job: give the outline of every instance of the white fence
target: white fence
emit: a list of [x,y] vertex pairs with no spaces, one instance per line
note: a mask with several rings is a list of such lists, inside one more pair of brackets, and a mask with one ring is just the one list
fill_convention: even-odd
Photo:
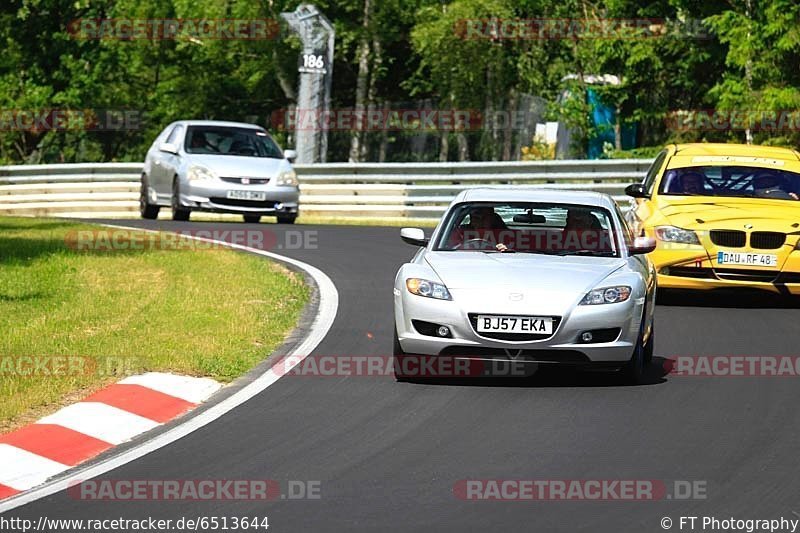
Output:
[[[406,217],[437,218],[458,191],[483,185],[500,184],[510,187],[518,186],[599,191],[621,199],[625,185],[641,180],[651,161],[644,159],[631,160],[578,160],[519,162],[431,163],[338,163],[295,166],[301,185],[301,214],[331,216]],[[93,163],[88,164],[9,166],[0,168],[0,214],[97,218],[129,218],[138,216],[138,200],[142,163]]]

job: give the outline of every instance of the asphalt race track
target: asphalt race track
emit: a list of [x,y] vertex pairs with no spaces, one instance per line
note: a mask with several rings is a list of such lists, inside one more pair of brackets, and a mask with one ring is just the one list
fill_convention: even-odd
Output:
[[[93,518],[170,518],[212,516],[269,516],[270,531],[314,532],[333,531],[662,531],[661,517],[672,517],[676,531],[680,515],[751,519],[799,518],[800,508],[800,377],[685,377],[663,374],[664,357],[687,355],[800,355],[800,303],[748,294],[717,296],[666,294],[657,309],[656,358],[649,385],[625,387],[607,375],[543,371],[533,378],[434,384],[397,383],[390,377],[284,377],[257,397],[187,437],[103,476],[108,479],[229,479],[319,480],[322,488],[320,500],[178,502],[172,501],[121,502],[79,501],[60,493],[6,513],[5,517]],[[317,249],[276,251],[312,264],[327,273],[339,289],[339,311],[334,327],[313,355],[391,355],[392,283],[397,267],[415,252],[399,240],[399,228],[261,225],[275,232],[306,230],[317,231]],[[454,497],[453,485],[463,479],[628,480],[699,481],[706,485],[706,499],[645,501],[466,501]],[[137,226],[167,229],[254,228],[240,223],[135,222]]]

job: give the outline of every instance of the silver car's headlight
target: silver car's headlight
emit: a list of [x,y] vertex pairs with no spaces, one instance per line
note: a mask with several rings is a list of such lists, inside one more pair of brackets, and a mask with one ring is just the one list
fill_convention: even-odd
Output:
[[190,181],[195,181],[212,180],[217,178],[217,175],[212,171],[205,167],[201,166],[190,166],[187,175],[187,179]]
[[428,280],[416,278],[408,278],[406,281],[406,286],[409,292],[416,295],[426,297],[443,300],[452,300],[451,296],[448,290],[443,284]]
[[700,243],[698,236],[694,231],[672,226],[659,226],[655,228],[655,233],[658,239],[665,242],[692,244],[699,245]]
[[612,287],[607,287],[595,289],[586,294],[580,303],[580,305],[587,305],[610,304],[623,302],[629,299],[631,292],[631,288],[628,286],[610,286]]
[[289,171],[285,171],[279,174],[275,183],[279,186],[297,186],[298,182],[296,173],[293,169]]

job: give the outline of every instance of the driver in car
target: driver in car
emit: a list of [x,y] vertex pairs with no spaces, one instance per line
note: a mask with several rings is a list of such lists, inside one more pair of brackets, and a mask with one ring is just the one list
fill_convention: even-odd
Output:
[[770,197],[800,200],[800,196],[794,192],[787,192],[784,187],[784,181],[781,176],[771,172],[757,175],[753,178],[752,183],[754,191],[754,196],[759,197]]
[[487,249],[492,246],[497,250],[503,252],[510,250],[504,241],[512,237],[511,232],[502,219],[491,206],[477,206],[469,210],[469,223],[458,226],[451,234],[450,242],[452,249]]
[[696,172],[687,172],[682,175],[681,180],[682,192],[685,194],[690,194],[695,195],[704,193],[704,186],[705,178],[700,174]]

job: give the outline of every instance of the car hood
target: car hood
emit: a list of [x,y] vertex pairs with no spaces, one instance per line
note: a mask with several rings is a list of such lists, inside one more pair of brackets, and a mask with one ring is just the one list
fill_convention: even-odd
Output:
[[663,202],[659,207],[671,225],[693,230],[714,229],[741,229],[744,224],[752,225],[754,230],[793,232],[799,228],[793,224],[800,224],[800,202],[795,203],[783,200],[769,200],[745,198],[737,199],[724,199],[704,198],[671,202]]
[[532,301],[536,301],[539,309],[555,314],[563,314],[606,277],[623,266],[626,260],[617,258],[579,257],[561,257],[541,254],[462,252],[431,252],[426,255],[426,261],[456,298],[466,297],[475,302],[480,302],[481,308],[489,311],[508,312],[517,307],[508,298],[519,298],[520,313],[523,308],[529,309]]
[[221,177],[241,177],[264,178],[274,178],[281,172],[291,169],[290,163],[284,159],[250,157],[244,156],[230,156],[199,154],[187,154],[187,161],[189,165],[201,165],[211,170]]

